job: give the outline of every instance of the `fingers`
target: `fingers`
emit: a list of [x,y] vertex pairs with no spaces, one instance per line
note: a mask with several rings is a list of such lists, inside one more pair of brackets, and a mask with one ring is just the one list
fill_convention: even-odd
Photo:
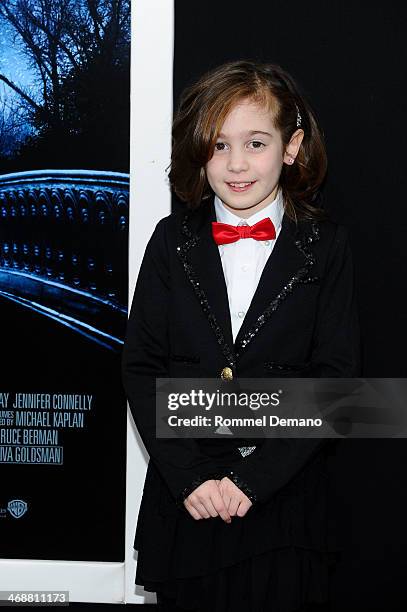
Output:
[[209,499],[206,504],[206,508],[204,505],[205,511],[210,515],[204,518],[214,517],[218,516],[218,513],[216,509],[213,504],[212,499]]
[[186,509],[194,520],[199,520],[202,518],[198,511],[189,503],[185,500],[184,503],[184,505]]
[[190,497],[184,500],[184,505],[190,514],[195,520],[199,520],[203,518],[209,518],[210,516],[209,512],[208,512],[203,504],[196,500],[191,500]]
[[211,481],[207,481],[195,489],[184,501],[184,505],[192,517],[196,520],[203,518],[207,518],[219,516],[226,522],[232,521],[226,508],[218,487],[217,482],[213,480]]
[[249,499],[228,477],[224,477],[221,482],[219,489],[230,515],[235,516],[243,517],[253,504]]
[[236,516],[239,505],[241,501],[240,496],[238,496],[230,498],[230,501],[228,509],[231,516]]
[[211,517],[211,514],[207,507],[208,503],[205,504],[201,502],[197,502],[195,505],[195,509],[197,510],[201,517],[206,519]]
[[240,517],[244,517],[252,505],[252,501],[251,503],[246,496],[246,499],[241,500],[239,505],[237,509],[236,515]]
[[184,505],[189,513],[195,520],[206,519],[218,516],[226,523],[230,523],[232,516],[244,517],[252,505],[252,503],[246,495],[231,481],[226,477],[221,481],[211,480],[204,483],[195,489],[184,501]]
[[218,488],[213,492],[211,499],[213,505],[218,514],[225,522],[230,523],[231,521],[231,517],[226,506],[221,494]]

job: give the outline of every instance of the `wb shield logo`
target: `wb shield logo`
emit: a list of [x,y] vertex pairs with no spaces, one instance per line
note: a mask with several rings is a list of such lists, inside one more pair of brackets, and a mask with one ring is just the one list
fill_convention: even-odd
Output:
[[22,517],[26,512],[28,507],[26,502],[25,502],[21,500],[11,500],[8,504],[7,508],[10,513],[13,517],[17,519]]

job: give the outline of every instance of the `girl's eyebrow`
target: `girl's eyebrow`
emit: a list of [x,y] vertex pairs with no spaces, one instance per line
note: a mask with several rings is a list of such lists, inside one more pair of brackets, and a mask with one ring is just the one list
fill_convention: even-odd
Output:
[[[273,135],[270,133],[265,131],[259,130],[249,130],[241,133],[241,135],[246,136],[252,136],[256,134],[261,134],[266,135],[271,137]],[[220,132],[218,136],[220,138],[227,138],[227,137],[224,133]]]

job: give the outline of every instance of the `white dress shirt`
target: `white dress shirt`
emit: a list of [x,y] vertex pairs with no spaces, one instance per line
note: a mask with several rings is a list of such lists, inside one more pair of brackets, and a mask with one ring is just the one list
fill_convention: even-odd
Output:
[[234,342],[248,310],[266,263],[274,247],[281,229],[284,207],[282,194],[280,189],[275,199],[267,206],[247,219],[243,219],[229,211],[216,195],[214,201],[217,222],[235,225],[253,225],[258,222],[269,217],[275,226],[276,236],[275,240],[258,241],[251,238],[241,239],[233,243],[218,246],[221,259],[227,289],[233,336]]

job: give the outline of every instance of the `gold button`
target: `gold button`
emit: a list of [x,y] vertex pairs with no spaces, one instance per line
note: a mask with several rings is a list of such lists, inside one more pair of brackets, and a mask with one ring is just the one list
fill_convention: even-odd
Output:
[[221,376],[222,380],[226,381],[230,381],[233,380],[233,373],[231,368],[230,367],[226,367],[222,369]]

